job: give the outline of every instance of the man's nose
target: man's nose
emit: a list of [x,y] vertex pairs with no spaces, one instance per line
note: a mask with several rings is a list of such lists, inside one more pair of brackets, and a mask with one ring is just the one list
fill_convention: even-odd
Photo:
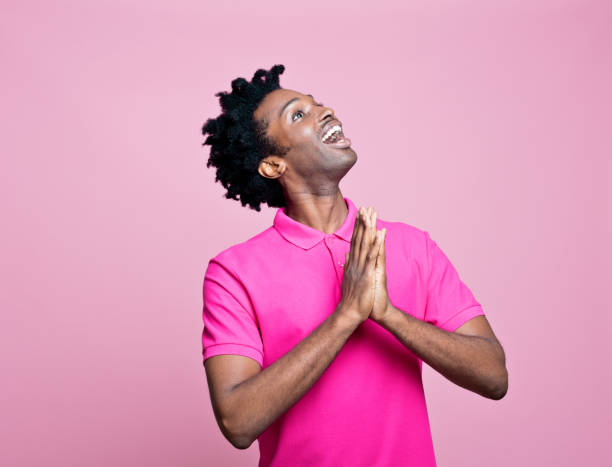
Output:
[[333,119],[335,116],[333,109],[332,109],[329,107],[323,107],[319,118],[321,122],[322,121],[323,121],[330,117]]

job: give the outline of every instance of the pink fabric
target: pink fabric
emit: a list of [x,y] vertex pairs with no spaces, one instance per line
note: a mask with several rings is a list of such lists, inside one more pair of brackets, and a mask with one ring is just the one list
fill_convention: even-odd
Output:
[[[426,467],[436,465],[421,376],[422,362],[392,334],[371,320],[367,320],[358,327],[320,378],[304,396],[258,437],[260,452],[259,466],[385,466],[398,465]],[[238,354],[254,359],[264,369],[293,348],[333,312],[340,299],[344,257],[349,248],[357,207],[349,198],[345,197],[349,212],[342,226],[332,234],[327,234],[288,218],[283,207],[278,209],[272,226],[247,240],[224,250],[209,261],[204,280],[203,338],[203,359],[222,354]],[[386,226],[387,277],[389,296],[394,306],[419,319],[451,332],[467,321],[484,312],[447,257],[426,232],[403,222],[377,220],[378,230]]]

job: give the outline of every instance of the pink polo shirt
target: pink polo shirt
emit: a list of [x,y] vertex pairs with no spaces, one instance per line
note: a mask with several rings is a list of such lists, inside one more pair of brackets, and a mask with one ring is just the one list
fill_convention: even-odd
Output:
[[[357,466],[436,466],[422,379],[422,362],[390,332],[368,319],[357,328],[328,367],[307,393],[258,437],[260,453],[259,466],[316,466],[320,467]],[[203,359],[223,354],[235,354],[253,358],[264,369],[291,350],[332,313],[340,300],[344,257],[349,248],[357,207],[345,196],[349,214],[336,232],[327,234],[287,217],[284,207],[277,209],[272,226],[243,242],[225,249],[209,261],[203,283]],[[387,228],[386,245],[387,286],[390,300],[395,308],[450,332],[477,315],[484,315],[483,309],[447,257],[427,232],[405,223],[386,221],[378,218],[377,229]]]

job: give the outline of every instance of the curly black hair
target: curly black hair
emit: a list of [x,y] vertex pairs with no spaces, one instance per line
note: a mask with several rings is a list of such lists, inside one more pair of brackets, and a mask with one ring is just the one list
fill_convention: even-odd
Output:
[[223,111],[216,119],[208,119],[201,130],[204,135],[209,134],[204,143],[211,146],[210,155],[206,167],[216,166],[216,178],[227,190],[224,198],[239,200],[243,205],[260,212],[262,202],[271,207],[286,207],[286,201],[280,183],[275,179],[271,179],[261,176],[257,170],[261,160],[270,154],[282,156],[290,149],[280,146],[265,134],[268,125],[267,121],[256,121],[253,117],[254,111],[266,95],[276,89],[281,89],[278,76],[286,70],[283,64],[276,64],[268,71],[258,68],[250,82],[240,76],[232,81],[232,92],[216,92]]

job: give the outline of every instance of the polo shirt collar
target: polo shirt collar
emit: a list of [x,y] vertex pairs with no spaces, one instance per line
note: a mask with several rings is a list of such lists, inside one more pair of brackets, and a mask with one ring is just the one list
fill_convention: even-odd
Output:
[[357,210],[356,205],[347,197],[343,197],[348,209],[348,213],[342,225],[332,234],[326,234],[326,233],[299,222],[286,215],[286,207],[278,208],[274,218],[273,224],[277,231],[287,240],[295,245],[305,249],[310,249],[326,237],[335,236],[341,238],[350,243],[352,236]]

